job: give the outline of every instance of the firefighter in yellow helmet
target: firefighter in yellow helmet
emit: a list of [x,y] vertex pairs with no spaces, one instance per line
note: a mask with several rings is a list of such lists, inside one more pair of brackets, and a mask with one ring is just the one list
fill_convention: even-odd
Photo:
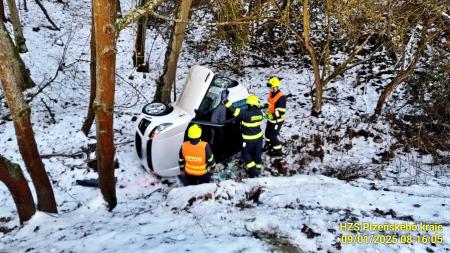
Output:
[[268,103],[264,106],[268,107],[268,111],[267,118],[268,120],[265,131],[265,140],[266,142],[265,149],[268,149],[268,154],[273,156],[277,156],[282,155],[282,144],[279,138],[279,134],[282,126],[285,119],[286,107],[286,98],[284,94],[280,91],[281,82],[279,78],[275,77],[271,77],[268,81],[267,85],[270,89],[268,97]]
[[211,175],[207,169],[215,165],[214,157],[211,149],[208,143],[200,140],[202,130],[198,124],[192,124],[188,129],[188,140],[183,143],[179,153],[179,166],[182,174],[180,178],[184,185],[194,185],[211,182]]
[[243,145],[241,151],[241,157],[244,162],[244,168],[250,177],[256,177],[261,173],[262,161],[261,157],[262,149],[262,141],[263,133],[260,126],[261,126],[263,119],[263,114],[259,106],[259,98],[255,95],[251,95],[246,99],[247,109],[234,108],[231,102],[227,100],[225,106],[233,112],[233,115],[239,119],[241,123],[241,130],[243,141]]

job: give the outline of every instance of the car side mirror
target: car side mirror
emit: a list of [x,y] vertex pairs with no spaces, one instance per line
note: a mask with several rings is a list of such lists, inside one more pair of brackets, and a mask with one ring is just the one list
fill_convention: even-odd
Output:
[[137,120],[137,116],[133,116],[131,119],[132,122],[135,122]]

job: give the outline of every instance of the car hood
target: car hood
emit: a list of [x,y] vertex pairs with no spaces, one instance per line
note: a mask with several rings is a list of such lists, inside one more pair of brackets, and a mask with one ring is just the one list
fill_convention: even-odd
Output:
[[205,67],[197,65],[194,65],[190,70],[189,74],[187,78],[182,92],[176,104],[179,107],[189,114],[193,117],[195,116],[195,111],[200,105],[215,74],[209,69]]

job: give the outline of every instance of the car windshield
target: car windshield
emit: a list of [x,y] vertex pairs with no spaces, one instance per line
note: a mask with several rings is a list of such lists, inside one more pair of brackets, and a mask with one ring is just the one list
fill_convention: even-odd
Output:
[[238,85],[238,82],[232,80],[228,78],[218,75],[216,75],[211,83],[207,93],[200,105],[198,111],[204,113],[208,112],[213,109],[219,105],[220,101],[221,92],[226,89],[229,88],[234,87]]

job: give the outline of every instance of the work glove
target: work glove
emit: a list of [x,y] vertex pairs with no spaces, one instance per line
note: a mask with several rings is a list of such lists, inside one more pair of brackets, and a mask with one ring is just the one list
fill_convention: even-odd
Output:
[[274,116],[273,118],[273,114],[269,113],[270,114],[265,114],[265,118],[269,120],[273,120]]
[[223,90],[221,93],[221,102],[226,103],[227,99],[228,99],[229,91],[227,90]]

